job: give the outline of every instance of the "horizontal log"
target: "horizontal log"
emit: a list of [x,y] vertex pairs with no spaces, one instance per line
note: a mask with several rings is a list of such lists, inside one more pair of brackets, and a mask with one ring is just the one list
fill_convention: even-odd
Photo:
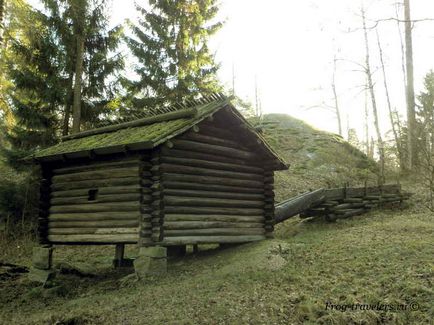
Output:
[[246,173],[242,172],[226,171],[218,170],[210,168],[206,168],[192,167],[172,164],[162,163],[160,166],[160,173],[178,173],[201,176],[207,176],[227,178],[238,179],[251,180],[255,180],[264,183],[264,178],[263,174]]
[[69,197],[65,198],[65,197],[56,198],[52,198],[50,202],[53,206],[59,205],[78,204],[87,204],[85,203],[92,204],[99,203],[122,202],[130,202],[135,201],[140,202],[141,198],[143,202],[150,202],[152,196],[148,195],[140,195],[140,193],[133,194],[128,194],[106,195],[97,195],[96,200],[92,201],[88,201],[89,196]]
[[196,229],[219,228],[263,228],[263,223],[241,222],[230,222],[208,221],[178,221],[174,222],[168,221],[164,221],[164,230],[185,229]]
[[338,215],[338,217],[343,218],[347,218],[358,215],[365,213],[367,211],[364,209],[355,209],[351,211],[348,211],[342,215]]
[[121,227],[125,228],[138,227],[139,225],[139,220],[140,219],[136,218],[132,220],[124,220],[120,219],[116,220],[109,220],[91,221],[87,220],[83,221],[55,221],[49,220],[48,226],[51,228],[110,228],[114,228]]
[[169,181],[165,180],[163,184],[164,188],[177,189],[197,190],[204,191],[223,191],[241,193],[248,193],[259,194],[264,193],[264,188],[256,187],[229,186],[225,185],[205,184],[200,184],[191,182],[187,182]]
[[[99,195],[122,194],[130,194],[144,192],[150,192],[150,190],[146,188],[141,189],[140,185],[133,185],[129,186],[125,186],[103,187],[98,187],[98,191]],[[88,196],[88,187],[83,189],[69,190],[59,191],[57,190],[50,193],[52,197],[59,197]]]
[[229,192],[204,191],[196,190],[189,190],[169,189],[165,189],[161,192],[165,195],[175,196],[190,197],[214,198],[226,198],[246,200],[251,200],[256,201],[265,200],[264,194],[256,194]]
[[59,183],[73,181],[92,180],[112,178],[135,177],[139,177],[139,168],[138,163],[136,166],[130,167],[115,168],[107,169],[103,169],[91,171],[87,171],[72,173],[61,175],[56,175],[52,177],[52,183]]
[[325,197],[326,198],[324,189],[320,189],[315,191],[302,194],[296,197],[286,201],[280,203],[276,205],[275,210],[275,217],[276,223],[281,222],[306,210],[325,201]]
[[230,140],[237,139],[239,138],[239,134],[237,134],[233,132],[229,129],[228,128],[216,127],[216,124],[214,123],[201,122],[199,126],[200,130],[200,134],[208,135],[221,138]]
[[261,235],[265,233],[265,228],[210,228],[208,229],[193,229],[171,230],[164,230],[164,236],[170,237],[181,236],[193,236],[212,235],[216,236],[221,235]]
[[51,243],[62,244],[74,243],[78,244],[81,243],[94,244],[92,243],[99,244],[130,243],[136,243],[139,238],[138,232],[135,234],[112,234],[108,235],[100,234],[91,234],[69,235],[48,235],[48,239]]
[[109,212],[104,212],[82,213],[53,213],[49,215],[49,220],[52,221],[97,221],[120,220],[140,220],[141,216],[140,212],[117,212],[112,210]]
[[230,208],[216,207],[212,208],[204,207],[187,207],[181,206],[183,207],[177,206],[176,207],[170,206],[166,206],[164,209],[165,213],[180,214],[221,214],[226,215],[230,214],[237,215],[242,215],[246,216],[251,215],[263,215],[263,209],[243,208]]
[[117,167],[128,167],[135,166],[141,164],[145,164],[140,161],[138,156],[130,157],[130,158],[126,157],[120,160],[111,161],[105,162],[94,162],[82,164],[75,165],[68,167],[59,168],[53,169],[53,175],[60,175],[72,173],[82,172],[96,170],[100,170]]
[[208,222],[206,221],[215,222],[233,222],[240,223],[244,222],[251,223],[251,222],[256,223],[260,223],[264,221],[264,216],[260,215],[251,215],[247,216],[243,215],[225,215],[203,214],[204,215],[198,214],[165,214],[164,219],[165,222],[192,221],[199,221]]
[[62,190],[60,191],[68,190],[88,188],[103,187],[122,186],[127,185],[129,186],[134,185],[138,186],[140,184],[144,186],[152,184],[150,180],[142,180],[138,177],[133,177],[115,178],[100,180],[91,180],[70,182],[51,184],[51,191],[55,191]]
[[225,207],[248,208],[259,208],[264,207],[265,203],[264,201],[238,200],[230,199],[208,198],[180,197],[176,196],[164,196],[163,201],[166,206],[186,206],[201,207],[199,206],[208,207]]
[[363,198],[346,198],[348,199],[344,199],[343,202],[348,203],[361,203],[363,202]]
[[54,206],[50,207],[49,212],[52,213],[65,213],[72,212],[77,213],[84,212],[82,213],[99,212],[110,212],[115,210],[117,211],[121,211],[125,212],[130,211],[134,211],[136,212],[140,210],[140,203],[135,201],[131,202],[106,203],[82,204],[72,205]]
[[161,157],[173,157],[191,159],[195,159],[204,160],[212,162],[218,162],[235,164],[240,165],[262,167],[259,163],[254,160],[249,160],[237,158],[232,157],[232,158],[216,154],[217,153],[207,153],[197,152],[189,150],[171,149],[167,147],[163,146],[161,149]]
[[244,150],[248,151],[249,149],[245,147],[241,146],[239,141],[236,141],[237,138],[232,138],[236,140],[232,140],[225,138],[217,137],[213,135],[208,135],[197,133],[191,132],[187,132],[179,137],[179,139],[188,140],[201,143],[208,144],[216,145],[238,149]]
[[337,205],[331,208],[330,207],[330,211],[334,211],[344,209],[352,209],[357,208],[364,207],[365,204],[362,202],[360,203],[345,203]]
[[138,234],[140,230],[139,227],[119,228],[62,228],[54,228],[50,227],[48,230],[48,235],[62,235],[89,234],[93,234],[97,235],[100,234],[107,235],[114,234],[118,235],[123,234]]
[[161,244],[170,245],[197,244],[214,243],[240,243],[256,241],[262,240],[266,239],[264,235],[247,235],[249,236],[242,235],[237,236],[191,236],[173,237],[165,236]]
[[222,185],[230,186],[249,187],[265,188],[264,183],[260,181],[249,180],[241,179],[234,179],[217,177],[205,176],[201,176],[187,175],[171,173],[164,173],[161,178],[163,181],[188,182],[203,184]]
[[175,149],[189,150],[203,153],[223,155],[229,157],[245,159],[249,160],[252,159],[257,159],[258,155],[250,151],[221,146],[219,145],[214,145],[191,141],[185,140],[173,139],[172,141]]
[[248,166],[239,164],[219,162],[206,160],[189,158],[184,158],[165,156],[160,157],[160,163],[167,163],[187,166],[196,167],[210,168],[214,169],[223,170],[252,173],[257,174],[261,174],[265,171],[260,167]]

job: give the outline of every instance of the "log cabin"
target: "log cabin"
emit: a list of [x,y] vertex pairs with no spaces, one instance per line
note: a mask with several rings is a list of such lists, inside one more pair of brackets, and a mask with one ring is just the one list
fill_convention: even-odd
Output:
[[39,223],[39,239],[42,246],[77,244],[81,245],[112,244],[118,247],[117,255],[122,255],[123,244],[137,244],[141,247],[182,247],[206,243],[229,244],[262,240],[271,235],[274,223],[274,202],[273,179],[274,171],[288,169],[287,165],[266,142],[259,132],[247,122],[226,97],[216,94],[175,108],[164,108],[137,119],[85,131],[67,136],[57,145],[36,152],[32,158],[41,166],[42,174]]

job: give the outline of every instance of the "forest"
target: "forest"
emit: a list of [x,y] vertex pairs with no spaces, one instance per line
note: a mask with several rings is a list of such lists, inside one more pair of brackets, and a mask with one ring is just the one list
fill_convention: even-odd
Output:
[[[308,111],[327,111],[336,134],[315,129],[291,116],[290,108],[283,115],[262,104],[256,82],[252,101],[237,93],[235,69],[229,85],[218,78],[221,67],[211,43],[227,22],[220,12],[221,3],[216,0],[154,0],[133,2],[136,17],[113,25],[113,0],[0,0],[0,246],[0,288],[0,323],[15,323],[84,324],[245,323],[264,324],[303,323],[428,324],[432,316],[432,246],[434,202],[434,70],[425,71],[423,80],[415,80],[414,66],[419,54],[413,50],[413,30],[419,24],[431,24],[431,18],[415,19],[411,16],[412,0],[394,3],[389,16],[372,18],[365,2],[361,0],[354,29],[362,35],[363,60],[351,63],[337,50],[330,64],[329,96],[312,105],[306,97]],[[111,268],[112,246],[86,247],[85,254],[73,246],[60,248],[59,281],[43,288],[27,282],[16,274],[31,267],[32,246],[37,245],[41,170],[32,158],[36,152],[59,143],[82,132],[158,114],[172,107],[184,107],[215,94],[227,97],[244,117],[290,165],[289,170],[275,171],[276,203],[317,188],[398,184],[413,194],[405,208],[383,209],[333,223],[294,218],[275,226],[275,238],[256,244],[218,250],[213,246],[187,248],[188,256],[169,263],[168,276],[163,279],[153,278],[138,287],[128,271],[116,272]],[[339,65],[351,64],[364,81],[360,91],[364,99],[360,135],[348,123],[348,109],[341,102]],[[417,310],[356,312],[325,309],[325,301],[344,304],[379,303],[402,305],[418,304]],[[378,30],[385,24],[396,26],[401,45],[387,53]],[[399,112],[394,103],[399,95],[406,113]],[[172,314],[160,305],[178,304]],[[393,57],[401,64],[391,67],[387,59]],[[125,255],[134,256],[136,247],[129,247]],[[399,84],[402,93],[397,94],[391,83]],[[92,296],[101,299],[101,304],[94,304]],[[140,295],[153,297],[150,303]],[[189,291],[183,295],[181,285]],[[85,265],[93,258],[93,266]],[[395,79],[387,74],[393,70]]]

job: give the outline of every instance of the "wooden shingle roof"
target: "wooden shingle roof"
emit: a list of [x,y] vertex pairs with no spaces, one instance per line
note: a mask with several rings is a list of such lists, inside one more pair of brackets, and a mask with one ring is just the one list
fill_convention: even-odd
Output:
[[275,163],[276,169],[286,169],[287,165],[255,130],[230,103],[230,99],[220,95],[198,101],[191,107],[178,109],[174,111],[160,114],[111,126],[85,131],[67,137],[61,142],[55,145],[36,152],[32,158],[41,161],[53,161],[68,158],[77,158],[89,156],[90,153],[99,154],[107,154],[132,150],[151,149],[186,131],[221,109],[226,108],[233,113],[233,117],[240,120],[240,122],[251,135],[257,138],[259,145]]

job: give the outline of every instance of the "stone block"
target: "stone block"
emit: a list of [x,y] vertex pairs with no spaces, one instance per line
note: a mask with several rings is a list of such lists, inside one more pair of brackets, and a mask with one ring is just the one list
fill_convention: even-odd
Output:
[[55,275],[55,271],[50,269],[51,270],[42,270],[34,267],[30,267],[30,271],[28,274],[28,279],[33,282],[37,282],[45,284],[48,281],[54,279]]
[[33,247],[32,262],[33,267],[42,270],[48,270],[51,268],[52,264],[52,256],[53,248],[51,247],[44,247],[36,246],[38,247]]
[[143,256],[155,258],[167,258],[167,249],[166,247],[158,246],[153,246],[149,247],[140,247],[139,252],[139,256]]
[[167,272],[167,258],[155,258],[147,256],[138,256],[134,261],[134,267],[136,274],[139,279],[143,279],[149,276],[153,276],[162,275]]

